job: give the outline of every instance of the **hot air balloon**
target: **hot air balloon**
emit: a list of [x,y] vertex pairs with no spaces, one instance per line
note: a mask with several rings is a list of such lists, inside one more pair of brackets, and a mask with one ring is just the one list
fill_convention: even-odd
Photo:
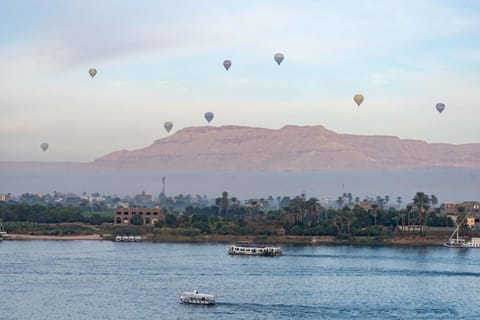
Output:
[[354,100],[359,107],[360,105],[364,100],[364,96],[361,94],[357,94],[354,96]]
[[284,55],[281,53],[276,53],[274,56],[274,60],[276,61],[278,65],[280,65],[284,59]]
[[89,71],[90,76],[93,78],[94,78],[97,73],[97,70],[94,68],[90,68]]
[[436,108],[437,110],[440,114],[444,111],[445,107],[445,104],[440,102],[436,104]]
[[214,117],[214,114],[211,112],[206,112],[204,116],[208,123],[210,123]]
[[223,65],[227,71],[228,71],[232,64],[233,63],[229,60],[225,60],[223,63]]
[[49,147],[48,143],[44,143],[46,142],[42,143],[41,144],[41,149],[45,152],[48,148]]
[[168,121],[164,123],[164,127],[169,134],[170,130],[173,128],[173,123],[169,121]]

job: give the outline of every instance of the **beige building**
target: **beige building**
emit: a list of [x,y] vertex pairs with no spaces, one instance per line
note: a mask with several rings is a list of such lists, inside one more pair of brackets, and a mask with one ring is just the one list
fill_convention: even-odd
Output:
[[442,203],[441,208],[441,214],[444,215],[457,215],[459,212],[459,208],[463,207],[465,213],[478,214],[480,214],[480,202],[476,201],[466,201],[468,202],[456,203],[452,202],[448,203]]
[[467,225],[470,229],[479,230],[480,230],[480,215],[471,214],[467,216]]
[[143,225],[154,225],[159,221],[165,221],[165,216],[161,208],[125,208],[119,207],[115,211],[114,225],[129,225],[133,223],[133,218],[135,215],[139,215],[142,217]]

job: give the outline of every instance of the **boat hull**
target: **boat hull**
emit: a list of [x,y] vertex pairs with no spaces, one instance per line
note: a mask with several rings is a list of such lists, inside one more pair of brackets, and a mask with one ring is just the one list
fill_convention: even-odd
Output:
[[202,300],[197,298],[186,297],[182,298],[181,296],[180,301],[180,302],[185,304],[202,305],[214,305],[215,303],[215,301],[206,300]]

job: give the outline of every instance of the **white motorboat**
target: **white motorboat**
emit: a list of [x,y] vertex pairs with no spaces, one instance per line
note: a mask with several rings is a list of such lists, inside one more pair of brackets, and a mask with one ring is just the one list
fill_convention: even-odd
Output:
[[183,292],[180,296],[180,302],[183,303],[189,304],[206,305],[211,305],[215,304],[215,295],[206,294],[200,293],[196,290],[195,290],[191,292]]
[[267,245],[261,245],[249,243],[245,243],[241,242],[231,246],[228,250],[228,253],[232,255],[243,255],[266,256],[277,256],[283,254],[280,248],[275,246]]

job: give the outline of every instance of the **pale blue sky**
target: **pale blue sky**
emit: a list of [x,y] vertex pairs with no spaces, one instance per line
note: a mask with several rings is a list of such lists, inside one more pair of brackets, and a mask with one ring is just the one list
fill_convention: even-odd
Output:
[[[124,1],[2,0],[0,8],[0,161],[64,161],[88,161],[114,150],[145,147],[156,139],[167,136],[162,124],[169,120],[175,124],[172,133],[183,127],[204,125],[203,113],[207,111],[215,112],[214,126],[232,124],[281,129],[284,125],[322,125],[339,133],[393,135],[435,142],[462,143],[480,142],[479,116],[480,86],[480,1],[211,1]],[[279,68],[272,58],[277,51],[285,53],[285,61]],[[359,92],[366,96],[360,109],[353,103],[353,95]],[[433,109],[438,100],[447,104],[442,116]],[[226,73],[222,65],[224,58],[232,61],[232,68]],[[98,75],[92,80],[88,74],[89,67],[97,67]],[[44,140],[51,145],[45,154],[39,147]]]

